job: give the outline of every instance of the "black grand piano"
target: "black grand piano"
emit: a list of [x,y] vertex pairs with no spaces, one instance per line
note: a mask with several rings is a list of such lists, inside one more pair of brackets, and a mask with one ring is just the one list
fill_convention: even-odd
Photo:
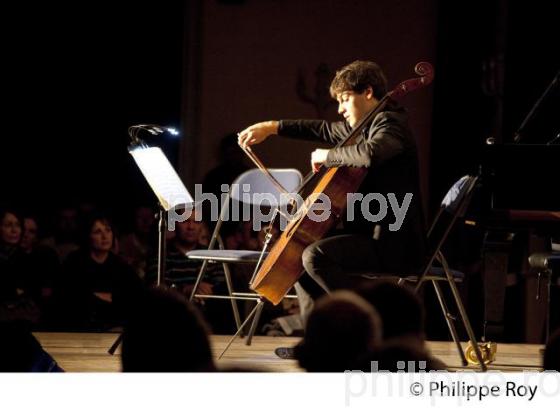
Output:
[[[517,237],[524,237],[526,252],[531,252],[531,247],[542,247],[545,252],[556,241],[560,242],[560,73],[559,72],[525,118],[511,143],[501,144],[489,139],[484,149],[481,166],[482,188],[486,204],[480,221],[485,231],[482,253],[483,257],[483,273],[485,308],[484,327],[484,338],[488,340],[503,341],[504,325],[504,306],[506,286],[512,268],[510,263],[516,256],[518,261],[526,261],[526,255],[513,245]],[[536,245],[526,239],[536,237],[540,239]],[[538,337],[528,338],[527,342],[540,342]],[[535,309],[526,309],[527,315],[531,315]],[[530,292],[526,292],[526,299],[531,298]],[[527,265],[521,268],[528,272]]]

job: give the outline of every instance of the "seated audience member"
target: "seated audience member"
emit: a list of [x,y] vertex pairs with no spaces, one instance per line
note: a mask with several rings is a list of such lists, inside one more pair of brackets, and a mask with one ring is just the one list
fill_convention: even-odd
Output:
[[424,309],[421,301],[411,289],[405,285],[399,285],[394,281],[378,279],[361,286],[355,291],[372,305],[380,315],[383,327],[383,345],[387,345],[387,355],[403,351],[403,358],[413,354],[424,358],[432,368],[437,369],[445,368],[445,364],[431,356],[425,343],[424,323],[425,317]]
[[550,336],[544,352],[543,365],[544,370],[547,370],[560,372],[560,328]]
[[[191,294],[202,263],[198,261],[190,259],[186,256],[187,252],[198,249],[208,249],[200,244],[199,240],[203,221],[196,221],[196,214],[194,210],[185,221],[175,223],[175,236],[169,244],[166,254],[165,273],[163,283],[176,288],[188,298]],[[231,305],[228,300],[200,299],[199,303],[204,316],[211,326],[213,333],[230,333],[234,324],[231,311]],[[205,275],[199,285],[197,293],[203,295],[224,294],[227,290],[221,264],[208,264]],[[158,260],[153,256],[148,265],[147,278],[148,282],[154,283],[157,276]]]
[[309,316],[303,340],[294,349],[295,358],[299,361],[300,366],[309,372],[341,372],[347,370],[351,370],[357,359],[366,355],[378,346],[381,340],[381,321],[375,309],[361,297],[352,292],[340,290],[321,297],[316,303]]
[[11,300],[15,300],[21,291],[18,291],[17,263],[22,254],[19,244],[21,240],[22,231],[21,220],[14,211],[1,209],[0,212],[0,300],[5,302]]
[[22,226],[21,219],[15,211],[6,209],[0,211],[0,321],[9,321],[16,320],[29,321],[35,323],[39,320],[40,312],[36,305],[26,292],[24,286],[22,272],[22,268],[25,256],[20,247],[22,232]]
[[63,263],[68,255],[76,250],[81,246],[78,244],[79,226],[79,215],[78,210],[76,207],[68,205],[62,207],[57,210],[53,236],[49,236],[42,241],[42,244],[55,250],[61,263]]
[[[222,193],[226,192],[230,189],[232,184],[241,174],[249,169],[248,158],[239,146],[237,141],[238,137],[236,133],[232,132],[224,136],[220,141],[218,153],[218,164],[205,175],[202,182],[202,192],[212,194],[219,200],[219,209],[221,210]],[[223,221],[221,228],[221,234],[225,242],[229,242],[240,224],[237,220]],[[203,218],[206,222],[210,231],[214,231],[216,220],[212,218],[212,207],[208,201],[203,201],[202,207]],[[230,244],[226,245],[226,249],[237,249]],[[222,189],[224,185],[228,188]],[[230,206],[233,201],[230,200]]]
[[42,348],[40,344],[31,332],[27,323],[17,321],[13,322],[0,322],[0,356],[0,372],[63,372],[54,359]]
[[130,267],[112,252],[114,237],[112,225],[108,218],[100,214],[92,216],[85,225],[81,249],[70,254],[62,269],[61,279],[58,298],[59,308],[57,312],[63,326],[82,329],[101,330],[107,329],[121,324],[128,314],[135,299],[142,287],[141,281]]
[[152,239],[151,235],[156,232],[154,230],[156,220],[152,209],[146,206],[141,206],[135,209],[134,216],[134,224],[132,232],[121,236],[119,240],[119,253],[124,260],[133,268],[140,278],[145,278],[146,262],[149,255],[152,251]]
[[399,285],[393,281],[380,279],[374,280],[356,289],[356,292],[372,305],[380,315],[383,326],[383,339],[386,341],[398,338],[400,340],[406,340],[423,348],[425,339],[424,328],[424,308],[418,296],[408,287]]
[[161,287],[146,290],[133,314],[124,326],[122,350],[122,368],[124,372],[209,372],[215,370],[207,329],[199,313],[193,305],[189,303],[185,296],[174,290]]
[[258,250],[262,250],[262,245],[259,241],[259,234],[262,230],[257,232],[253,230],[253,221],[243,221],[238,223],[234,230],[228,233],[224,240],[226,249]]
[[42,311],[48,308],[51,301],[54,280],[59,276],[60,266],[57,254],[51,249],[45,246],[39,244],[39,227],[35,217],[28,215],[23,218],[23,232],[20,247],[24,254],[21,267],[22,281],[25,292],[38,304]]
[[219,199],[222,192],[222,185],[226,184],[230,186],[238,176],[249,169],[247,157],[239,146],[237,133],[230,133],[222,138],[220,142],[218,156],[219,162],[217,166],[209,171],[205,176],[202,184],[204,192],[213,193]]

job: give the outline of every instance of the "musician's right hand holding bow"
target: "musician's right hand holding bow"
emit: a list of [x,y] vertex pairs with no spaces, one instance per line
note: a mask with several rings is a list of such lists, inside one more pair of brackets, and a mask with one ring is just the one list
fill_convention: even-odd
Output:
[[238,144],[242,147],[246,147],[252,145],[258,144],[266,140],[269,136],[274,135],[278,133],[278,121],[267,121],[254,124],[249,127],[238,133]]

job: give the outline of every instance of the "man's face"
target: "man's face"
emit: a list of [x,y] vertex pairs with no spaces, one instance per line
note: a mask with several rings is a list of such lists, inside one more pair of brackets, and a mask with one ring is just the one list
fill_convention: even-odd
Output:
[[338,113],[344,116],[345,119],[352,128],[371,110],[378,104],[378,100],[373,95],[372,89],[370,87],[361,93],[357,93],[353,91],[344,91],[336,95],[336,98],[339,104]]
[[198,243],[201,231],[202,223],[201,221],[196,221],[194,211],[187,220],[176,224],[176,235],[175,239],[182,243],[189,244]]

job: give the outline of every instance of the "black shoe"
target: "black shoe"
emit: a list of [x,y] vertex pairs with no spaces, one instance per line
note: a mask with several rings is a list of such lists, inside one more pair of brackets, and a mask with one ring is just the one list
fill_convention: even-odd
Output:
[[284,359],[295,359],[294,350],[294,348],[288,347],[279,347],[275,349],[275,353],[279,358]]

